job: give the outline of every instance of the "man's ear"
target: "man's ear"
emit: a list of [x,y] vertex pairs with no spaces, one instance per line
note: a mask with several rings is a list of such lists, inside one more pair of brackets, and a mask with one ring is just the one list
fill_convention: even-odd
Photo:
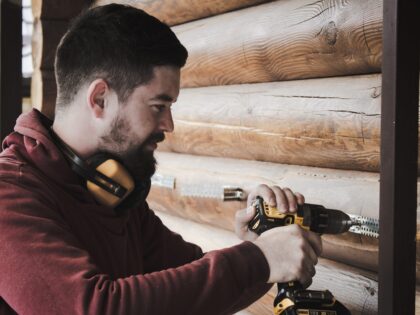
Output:
[[105,80],[101,79],[96,79],[90,83],[87,93],[87,103],[91,111],[93,112],[94,116],[98,118],[104,116],[105,102],[106,98],[109,93],[109,88],[108,84]]

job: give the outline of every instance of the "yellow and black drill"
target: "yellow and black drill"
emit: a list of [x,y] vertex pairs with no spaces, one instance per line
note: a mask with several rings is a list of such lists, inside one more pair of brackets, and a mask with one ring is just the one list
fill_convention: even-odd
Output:
[[[307,230],[322,234],[337,234],[346,232],[353,226],[359,224],[357,221],[351,219],[350,216],[340,210],[328,209],[320,205],[308,204],[299,205],[296,213],[279,213],[277,208],[269,206],[261,197],[257,197],[254,205],[256,209],[256,214],[253,219],[249,222],[249,229],[259,234],[274,227],[296,224]],[[304,290],[300,283],[295,281],[288,283],[278,283],[278,292],[274,302],[274,315],[348,315],[352,313],[342,304],[336,300],[331,292],[327,290]]]

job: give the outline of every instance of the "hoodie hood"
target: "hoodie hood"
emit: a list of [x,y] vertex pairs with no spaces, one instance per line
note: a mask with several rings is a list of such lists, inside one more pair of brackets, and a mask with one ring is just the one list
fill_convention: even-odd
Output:
[[[3,143],[3,154],[7,154],[8,149],[21,157],[24,162],[39,170],[46,176],[67,189],[75,192],[78,198],[95,203],[92,197],[85,187],[85,180],[72,170],[71,166],[54,141],[50,131],[53,122],[34,108],[31,112],[21,115],[17,120],[13,133],[6,137]],[[145,200],[150,190],[150,180],[136,184],[136,189],[129,197],[125,199],[115,212],[121,215],[129,209],[134,207]]]
[[52,121],[37,110],[34,109],[29,112],[19,116],[14,127],[14,132],[7,136],[3,142],[3,148],[4,152],[11,150],[18,154],[29,164],[34,166],[48,177],[59,183],[65,184],[73,184],[80,185],[80,178],[72,171],[63,155],[57,147],[51,137],[49,130],[52,125]]

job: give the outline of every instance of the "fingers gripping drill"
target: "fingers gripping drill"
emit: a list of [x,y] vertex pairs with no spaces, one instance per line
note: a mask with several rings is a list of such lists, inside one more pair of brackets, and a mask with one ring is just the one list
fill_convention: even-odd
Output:
[[[293,224],[297,224],[307,230],[322,234],[337,234],[347,232],[354,225],[359,224],[350,218],[347,214],[339,210],[327,209],[320,205],[308,204],[299,205],[296,213],[279,213],[277,209],[268,205],[261,197],[258,196],[254,204],[256,208],[256,214],[252,220],[248,224],[249,229],[259,234],[272,228]],[[274,315],[346,315],[351,313],[341,303],[336,300],[330,291],[326,290],[322,291],[308,290],[304,290],[299,282],[278,283],[278,293],[274,301]]]

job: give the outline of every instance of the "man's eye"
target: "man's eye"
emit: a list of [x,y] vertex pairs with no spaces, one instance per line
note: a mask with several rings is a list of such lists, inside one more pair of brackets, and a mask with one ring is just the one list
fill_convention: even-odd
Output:
[[163,112],[165,110],[166,106],[164,105],[153,105],[153,109],[157,112]]

